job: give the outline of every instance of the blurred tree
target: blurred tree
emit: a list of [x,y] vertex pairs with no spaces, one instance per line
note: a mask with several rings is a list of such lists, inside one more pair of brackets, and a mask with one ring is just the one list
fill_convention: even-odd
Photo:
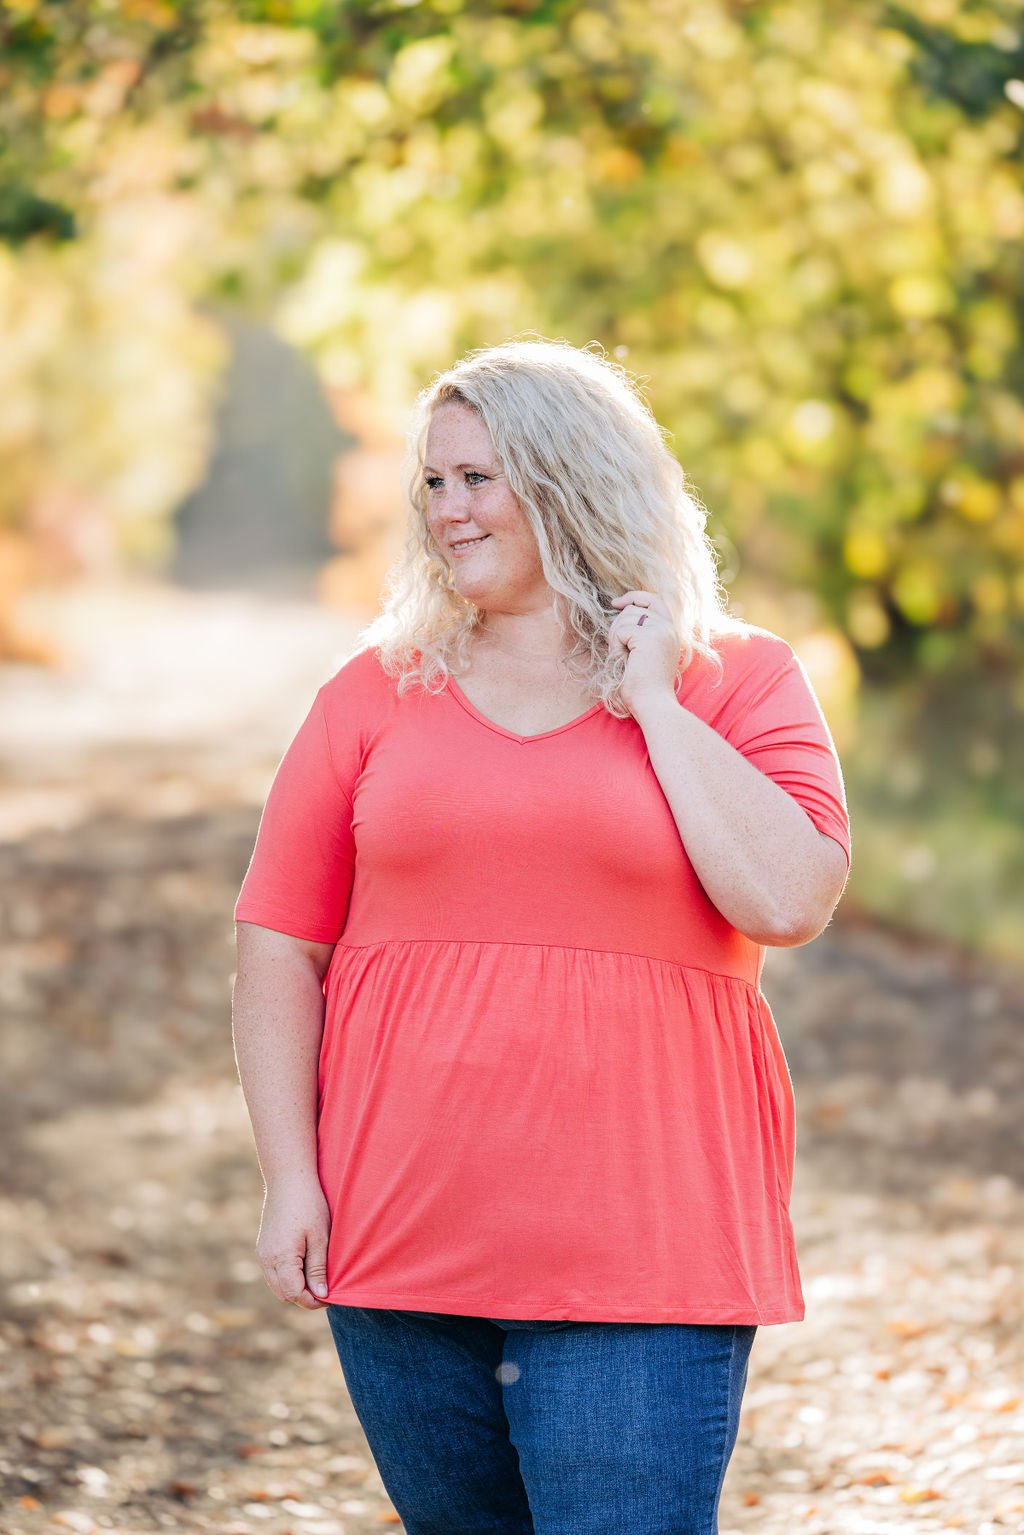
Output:
[[683,461],[708,500],[738,593],[748,580],[817,592],[823,616],[845,632],[871,678],[1012,672],[1024,614],[1024,415],[1020,350],[1024,13],[1020,0],[930,0],[910,8],[818,0],[502,0],[379,0],[341,5],[310,0],[78,0],[9,0],[2,8],[0,225],[11,250],[0,270],[0,315],[5,333],[3,451],[11,467],[0,496],[7,523],[32,530],[57,486],[70,484],[110,508],[123,544],[160,550],[162,538],[144,534],[201,475],[224,348],[195,305],[210,295],[271,316],[283,337],[311,351],[333,388],[366,390],[397,423],[423,378],[462,349],[530,329],[580,342],[596,337],[644,379]]

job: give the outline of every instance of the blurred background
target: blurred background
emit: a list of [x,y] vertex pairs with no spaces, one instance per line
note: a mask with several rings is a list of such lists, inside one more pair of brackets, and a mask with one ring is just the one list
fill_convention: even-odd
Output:
[[88,0],[0,2],[0,860],[4,865],[5,1128],[11,1164],[0,1321],[9,1363],[9,1528],[361,1531],[392,1519],[316,1322],[268,1301],[251,1257],[260,1191],[226,1039],[231,910],[274,764],[313,696],[372,615],[402,524],[401,441],[415,393],[464,350],[528,333],[600,344],[637,377],[706,505],[734,611],[790,639],[814,680],[844,761],[854,834],[853,873],[833,928],[809,950],[772,952],[765,980],[797,1081],[805,1159],[796,1205],[810,1305],[805,1329],[768,1331],[723,1524],[761,1530],[1022,1529],[1019,1306],[1024,887],[1024,175],[1024,7],[1019,0],[496,0]]

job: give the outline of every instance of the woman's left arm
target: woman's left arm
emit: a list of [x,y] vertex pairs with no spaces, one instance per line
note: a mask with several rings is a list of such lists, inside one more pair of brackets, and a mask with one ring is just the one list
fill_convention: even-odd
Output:
[[778,948],[809,943],[827,924],[843,890],[849,864],[840,844],[819,830],[795,799],[742,755],[714,729],[678,702],[674,688],[679,651],[678,636],[662,600],[655,594],[635,590],[614,601],[621,610],[610,631],[610,644],[629,651],[621,697],[644,733],[652,766],[670,807],[688,857],[710,900],[735,928],[756,943]]

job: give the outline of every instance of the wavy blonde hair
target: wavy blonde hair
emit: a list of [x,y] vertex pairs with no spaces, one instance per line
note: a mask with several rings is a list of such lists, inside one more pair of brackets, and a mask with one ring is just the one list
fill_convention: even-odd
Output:
[[470,353],[434,379],[417,400],[407,444],[406,489],[413,512],[404,549],[389,574],[382,613],[362,635],[363,644],[376,646],[385,670],[399,678],[399,692],[416,683],[433,693],[468,664],[470,637],[484,614],[455,590],[450,565],[428,531],[423,471],[426,438],[433,412],[445,403],[461,403],[480,413],[506,476],[536,537],[544,573],[567,635],[574,636],[573,671],[615,716],[628,714],[618,695],[626,658],[609,656],[608,629],[618,612],[609,599],[639,587],[662,595],[683,640],[682,671],[698,651],[721,676],[721,662],[711,642],[713,632],[733,626],[718,577],[716,553],[705,531],[707,512],[671,450],[636,382],[593,342],[581,350],[564,341],[513,340]]

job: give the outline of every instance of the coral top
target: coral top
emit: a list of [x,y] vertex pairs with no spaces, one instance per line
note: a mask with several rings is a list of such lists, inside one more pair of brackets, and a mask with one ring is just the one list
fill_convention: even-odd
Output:
[[[450,679],[442,693],[398,692],[373,651],[361,652],[324,686],[276,773],[235,918],[335,947],[325,982],[326,1016],[319,1070],[319,1174],[330,1208],[329,1299],[336,1304],[524,1319],[726,1324],[777,1323],[801,1318],[803,1306],[788,1209],[794,1148],[793,1096],[785,1058],[759,982],[765,950],[733,928],[708,899],[687,857],[637,724],[596,706],[561,728],[524,738],[487,720]],[[843,781],[831,737],[803,668],[786,641],[743,624],[715,640],[726,669],[720,684],[699,656],[685,671],[678,698],[794,798],[821,830],[851,851]]]

